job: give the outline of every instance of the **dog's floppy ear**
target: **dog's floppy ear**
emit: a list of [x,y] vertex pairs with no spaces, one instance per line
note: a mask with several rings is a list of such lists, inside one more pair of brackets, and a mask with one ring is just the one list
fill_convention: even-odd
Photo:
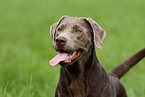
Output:
[[102,42],[104,39],[106,35],[106,32],[101,28],[99,24],[96,23],[96,22],[89,18],[86,18],[87,22],[88,21],[92,28],[93,32],[94,44],[95,42],[96,47],[101,48],[102,48],[103,44]]
[[62,16],[58,22],[53,24],[52,26],[51,24],[50,31],[50,35],[52,39],[54,38],[54,34],[56,30],[56,29],[60,23],[63,19],[68,17],[70,16]]

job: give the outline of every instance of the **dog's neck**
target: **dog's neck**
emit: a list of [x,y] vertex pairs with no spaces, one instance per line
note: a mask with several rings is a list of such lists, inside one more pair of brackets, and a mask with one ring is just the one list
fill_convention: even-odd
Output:
[[[61,67],[61,71],[63,71],[65,75],[65,78],[68,83],[68,85],[73,92],[76,92],[81,91],[81,94],[79,95],[86,95],[86,93],[88,85],[87,86],[88,82],[88,76],[91,74],[90,71],[94,64],[99,64],[99,62],[96,56],[94,47],[93,47],[88,51],[87,56],[88,57],[84,57],[80,60],[76,62],[72,65],[67,67]],[[83,59],[86,58],[88,59]],[[73,93],[76,94],[78,93]]]
[[65,67],[62,67],[66,72],[68,74],[68,78],[69,77],[74,79],[75,78],[85,77],[87,75],[84,73],[87,73],[89,69],[89,67],[90,69],[92,65],[94,61],[94,60],[96,57],[95,50],[93,46],[92,49],[91,47],[85,55],[82,55],[86,57],[83,57],[79,60],[73,64],[69,66]]

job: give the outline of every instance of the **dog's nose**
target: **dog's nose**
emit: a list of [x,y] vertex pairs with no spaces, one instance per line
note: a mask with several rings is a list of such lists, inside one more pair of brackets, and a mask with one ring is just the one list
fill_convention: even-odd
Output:
[[64,46],[66,42],[66,38],[62,37],[58,37],[57,36],[56,41],[57,46]]

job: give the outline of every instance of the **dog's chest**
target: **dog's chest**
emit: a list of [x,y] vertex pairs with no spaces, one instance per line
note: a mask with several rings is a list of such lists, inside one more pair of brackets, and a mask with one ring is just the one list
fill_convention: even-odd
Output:
[[75,80],[71,82],[70,87],[71,95],[72,93],[73,97],[86,97],[87,93],[86,95],[87,92],[86,89],[87,91],[86,87],[87,88],[85,84],[85,82],[82,82],[78,80]]

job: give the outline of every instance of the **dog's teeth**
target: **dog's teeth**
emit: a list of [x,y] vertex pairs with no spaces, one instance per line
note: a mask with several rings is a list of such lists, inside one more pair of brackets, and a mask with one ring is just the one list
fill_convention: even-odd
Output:
[[68,55],[65,59],[65,61],[68,60],[69,56]]
[[72,55],[74,56],[75,54],[76,56],[76,52],[75,51]]

